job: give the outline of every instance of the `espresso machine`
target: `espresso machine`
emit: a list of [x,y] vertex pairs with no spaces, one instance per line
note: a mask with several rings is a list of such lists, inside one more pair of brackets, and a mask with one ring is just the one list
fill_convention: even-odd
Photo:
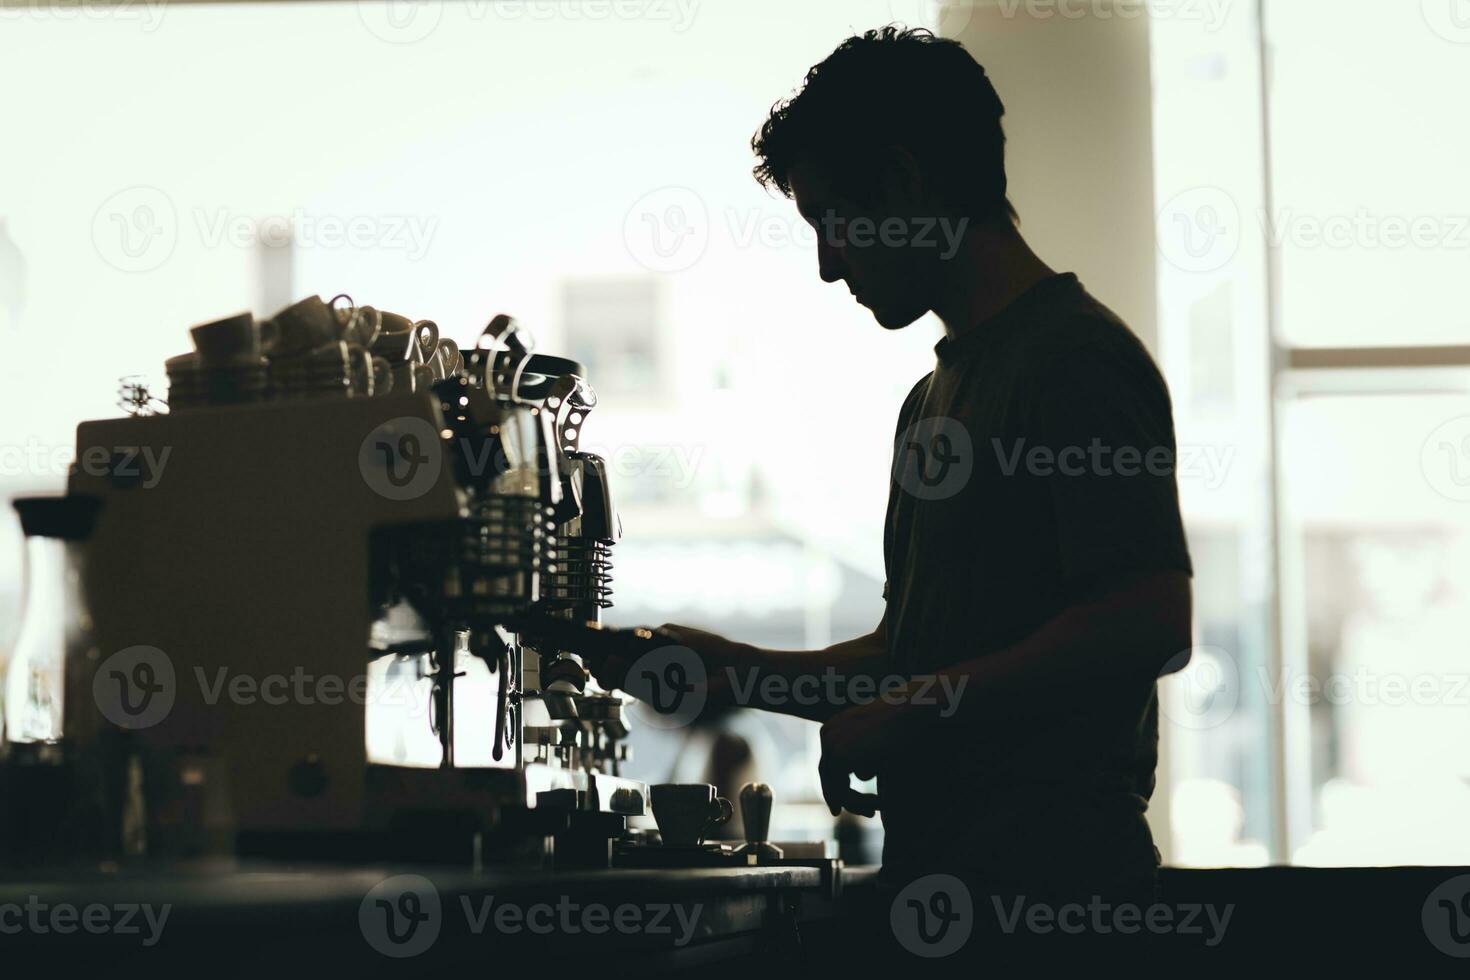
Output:
[[[566,627],[600,628],[602,611],[611,605],[611,549],[621,536],[621,523],[613,501],[605,460],[580,450],[581,431],[597,401],[595,392],[585,380],[586,370],[575,361],[531,352],[528,335],[512,320],[500,316],[486,329],[499,348],[471,354],[470,372],[477,375],[482,365],[491,387],[504,391],[513,402],[534,407],[550,420],[558,456],[562,505],[555,510],[541,597],[535,607],[541,626],[530,625],[522,635],[526,751],[528,763],[581,773],[576,789],[596,802],[623,787],[606,780],[617,775],[627,749],[621,742],[628,733],[623,697],[600,689],[582,658],[567,642]],[[553,632],[550,624],[567,624]]]
[[133,382],[124,389],[126,417],[81,423],[68,493],[100,501],[85,551],[83,583],[91,627],[85,646],[67,654],[64,741],[68,753],[138,773],[128,805],[149,854],[229,853],[255,856],[400,858],[606,865],[628,818],[648,812],[648,788],[620,774],[628,731],[622,694],[599,689],[582,662],[582,649],[633,651],[659,642],[654,633],[603,629],[600,614],[611,602],[610,551],[621,533],[603,460],[579,450],[580,432],[597,398],[577,363],[532,352],[529,338],[507,316],[494,319],[475,348],[462,354],[429,324],[314,297],[259,325],[247,315],[195,329],[196,352],[170,360],[169,411]]

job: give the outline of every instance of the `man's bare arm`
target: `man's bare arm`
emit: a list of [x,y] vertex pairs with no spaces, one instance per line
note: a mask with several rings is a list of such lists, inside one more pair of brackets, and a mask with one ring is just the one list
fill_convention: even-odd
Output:
[[1132,677],[1152,678],[1184,668],[1191,643],[1192,589],[1189,575],[1173,570],[1141,574],[1092,590],[1025,639],[1008,648],[937,671],[942,689],[959,692],[952,713],[957,720],[1016,712],[1033,715],[1055,708],[1065,711],[1069,693],[1083,693],[1094,684]]
[[[668,623],[658,629],[700,656],[708,682],[708,705],[752,707],[822,722],[848,705],[822,696],[824,678],[830,670],[843,678],[881,673],[887,661],[886,629],[881,621],[874,632],[818,650],[802,651],[771,650],[733,641],[713,633]],[[620,686],[630,665],[610,660],[594,669],[599,681],[606,686]]]
[[870,816],[875,802],[849,788],[849,773],[869,779],[906,743],[905,734],[1019,714],[1031,720],[1050,714],[1066,715],[1081,698],[1096,697],[1098,684],[1132,677],[1149,680],[1184,667],[1190,642],[1191,588],[1189,576],[1179,571],[1138,575],[1084,595],[1035,632],[1014,646],[940,670],[938,677],[913,680],[902,696],[857,706],[830,719],[822,728],[822,782],[825,799],[835,812],[842,807]]

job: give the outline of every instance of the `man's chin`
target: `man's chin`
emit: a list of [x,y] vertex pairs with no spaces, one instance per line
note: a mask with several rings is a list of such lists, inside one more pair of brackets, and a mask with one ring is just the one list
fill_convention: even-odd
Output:
[[872,315],[882,328],[892,331],[902,329],[910,325],[922,317],[926,311],[902,311],[882,307],[878,308],[870,308]]

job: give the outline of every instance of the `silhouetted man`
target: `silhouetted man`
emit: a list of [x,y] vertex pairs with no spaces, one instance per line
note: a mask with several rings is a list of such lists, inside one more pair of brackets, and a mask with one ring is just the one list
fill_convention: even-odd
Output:
[[[884,874],[899,884],[933,872],[960,873],[986,890],[1048,900],[1101,896],[1149,902],[1158,860],[1144,814],[1154,783],[1158,726],[1155,680],[1163,671],[1181,666],[1190,645],[1191,565],[1179,516],[1170,400],[1163,379],[1138,339],[1071,274],[1056,274],[1026,245],[1007,197],[1001,102],[985,72],[960,44],[922,32],[887,28],[850,39],[810,72],[800,93],[777,105],[753,142],[759,180],[789,196],[817,231],[820,275],[826,283],[844,283],[885,329],[902,329],[932,310],[944,325],[934,370],[911,389],[898,418],[885,536],[886,611],[873,633],[815,652],[762,650],[689,628],[666,627],[708,666],[711,696],[822,721],[821,785],[832,812],[881,810],[885,829]],[[818,702],[791,696],[811,677],[825,677]],[[877,800],[850,788],[852,775],[877,778]],[[882,697],[862,703],[857,677],[875,678]],[[747,683],[752,673],[790,686]]]

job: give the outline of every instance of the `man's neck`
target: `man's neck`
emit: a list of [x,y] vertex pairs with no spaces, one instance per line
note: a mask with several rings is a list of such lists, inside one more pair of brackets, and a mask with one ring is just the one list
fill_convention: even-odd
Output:
[[960,250],[947,267],[941,301],[933,307],[951,340],[957,340],[999,313],[1041,281],[1056,274],[1034,253],[1015,228],[986,226],[972,230],[965,238]]

